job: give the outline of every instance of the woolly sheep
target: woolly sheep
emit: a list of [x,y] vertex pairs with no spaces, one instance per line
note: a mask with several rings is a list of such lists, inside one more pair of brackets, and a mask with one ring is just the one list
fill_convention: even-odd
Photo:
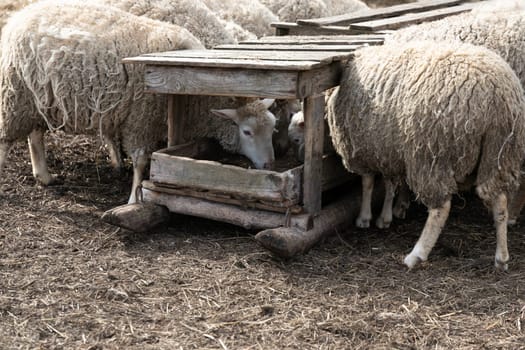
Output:
[[273,13],[277,15],[280,21],[287,22],[295,22],[299,19],[308,19],[329,16],[330,14],[324,0],[260,0],[262,4],[269,8]]
[[[305,131],[304,124],[304,113],[302,110],[295,113],[292,117],[288,126],[288,134],[290,143],[293,145],[293,150],[296,156],[298,161],[304,162]],[[328,133],[328,126],[325,118],[325,125],[324,132],[325,130],[323,149],[323,153],[328,153],[333,151],[333,146],[331,142],[330,136]]]
[[6,0],[4,1],[0,0],[0,29],[2,28],[11,14],[13,12],[18,10],[32,2],[34,0]]
[[324,0],[327,8],[328,13],[332,16],[346,14],[362,10],[370,9],[365,3],[359,0]]
[[211,10],[224,20],[231,21],[238,24],[245,29],[259,37],[265,36],[273,34],[273,28],[269,25],[273,22],[278,22],[279,18],[265,6],[257,0],[202,0]]
[[120,9],[138,16],[142,16],[178,25],[188,30],[204,44],[207,49],[222,44],[232,44],[237,43],[231,32],[227,31],[223,24],[215,14],[200,0],[96,0],[95,2],[116,7]]
[[[399,30],[386,38],[386,42],[403,42],[415,40],[459,41],[482,46],[493,50],[506,60],[516,73],[523,86],[525,86],[525,40],[525,0],[509,0],[504,2],[500,1],[488,1],[468,12],[431,22],[427,22]],[[400,187],[400,197],[396,202],[394,209],[394,216],[403,218],[405,211],[409,204],[409,196],[406,192],[406,187]],[[514,223],[521,209],[520,200],[518,197],[516,203],[511,206],[509,223]]]
[[234,38],[236,42],[239,42],[258,39],[256,35],[245,29],[238,24],[230,20],[225,20],[219,17],[219,21],[226,31]]
[[[34,176],[44,184],[50,184],[54,180],[48,171],[45,159],[43,139],[45,129],[55,130],[61,128],[70,133],[100,133],[105,140],[117,143],[132,160],[134,172],[130,203],[136,202],[135,191],[141,181],[149,155],[166,136],[166,99],[158,96],[143,93],[143,67],[139,65],[122,66],[121,61],[123,57],[135,56],[144,53],[188,48],[203,49],[202,44],[188,31],[178,26],[133,15],[112,7],[68,1],[45,1],[29,6],[13,16],[2,32],[2,53],[0,60],[0,170],[5,162],[7,151],[13,142],[28,137]],[[222,117],[231,119],[238,123],[236,139],[239,152],[244,153],[260,167],[273,161],[273,150],[271,144],[271,136],[276,118],[265,110],[268,102],[256,101],[244,108],[213,111]],[[248,134],[263,125],[266,148],[257,154],[260,158],[254,159],[253,141],[245,140],[254,136],[239,134],[239,129]],[[215,117],[207,110],[206,117],[215,121]],[[257,116],[249,114],[255,111]]]
[[507,197],[518,185],[521,163],[525,154],[525,102],[520,82],[508,64],[492,51],[481,47],[458,43],[413,42],[364,48],[356,51],[354,59],[345,67],[340,86],[329,99],[327,117],[333,144],[347,169],[363,176],[365,185],[377,173],[395,181],[404,180],[422,203],[429,208],[429,215],[421,236],[411,252],[403,261],[411,269],[419,262],[426,260],[448,217],[452,196],[469,174],[474,173],[477,193],[492,211],[497,233],[495,264],[498,268],[506,269],[509,256],[506,243],[507,225]]

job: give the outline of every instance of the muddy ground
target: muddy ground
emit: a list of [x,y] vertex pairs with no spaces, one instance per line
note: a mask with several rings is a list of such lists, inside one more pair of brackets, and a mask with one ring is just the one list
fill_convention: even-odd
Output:
[[97,140],[78,136],[47,136],[51,170],[60,177],[62,184],[45,188],[36,184],[32,176],[27,147],[20,143],[12,149],[1,180],[0,215],[0,349],[370,349],[525,349],[525,238],[523,217],[508,233],[511,258],[507,274],[493,269],[495,238],[489,214],[474,196],[467,194],[455,200],[450,218],[428,262],[410,272],[400,263],[413,246],[422,228],[426,214],[424,208],[414,204],[405,221],[396,221],[389,230],[348,228],[324,240],[306,254],[289,260],[278,259],[256,243],[252,233],[237,227],[196,218],[173,215],[169,224],[141,235],[106,224],[99,219],[105,210],[126,202],[131,180],[129,164],[123,175],[112,174],[105,151],[97,145]]

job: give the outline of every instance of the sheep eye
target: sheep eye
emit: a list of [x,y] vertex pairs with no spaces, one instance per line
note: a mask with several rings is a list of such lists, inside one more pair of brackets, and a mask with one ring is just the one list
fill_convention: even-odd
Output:
[[243,130],[243,134],[247,136],[252,136],[252,132],[249,130]]

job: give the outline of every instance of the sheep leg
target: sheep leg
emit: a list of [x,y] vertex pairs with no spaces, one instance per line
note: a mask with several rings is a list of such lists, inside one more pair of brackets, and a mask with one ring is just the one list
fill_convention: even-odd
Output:
[[368,174],[362,176],[362,195],[360,212],[358,217],[356,220],[356,226],[362,228],[368,228],[370,225],[370,221],[372,217],[372,212],[371,208],[372,196],[374,184],[374,176]]
[[[7,158],[7,155],[9,150],[11,146],[11,144],[7,142],[0,142],[0,176],[1,176],[4,165]],[[1,189],[0,188],[0,193],[2,193]]]
[[399,219],[405,219],[407,210],[410,204],[410,190],[404,180],[399,188],[397,197],[394,205],[393,212],[393,216]]
[[445,224],[449,214],[451,206],[451,201],[449,198],[441,207],[430,209],[425,225],[419,239],[409,255],[407,255],[404,260],[404,264],[411,270],[420,261],[426,261],[430,252],[434,246]]
[[495,228],[496,228],[496,234],[497,242],[495,258],[495,264],[496,268],[501,270],[506,271],[508,267],[509,254],[507,244],[507,223],[508,219],[507,198],[505,194],[500,194],[492,203],[492,210]]
[[385,189],[385,196],[381,213],[380,214],[376,221],[376,226],[379,228],[388,228],[392,221],[392,209],[396,186],[390,179],[384,179]]
[[510,201],[509,209],[509,214],[508,225],[512,225],[516,223],[522,209],[525,204],[525,182],[524,175],[522,175],[519,188]]
[[133,179],[131,193],[127,204],[132,204],[138,202],[137,197],[137,191],[143,180],[146,167],[148,163],[148,157],[144,150],[136,150],[131,156],[133,164]]
[[28,142],[32,166],[33,175],[35,179],[44,185],[49,185],[53,183],[55,179],[49,172],[46,160],[45,148],[44,143],[44,130],[38,129],[31,132],[28,137]]
[[107,146],[110,158],[110,163],[115,172],[120,172],[120,171],[122,167],[122,159],[120,149],[111,137],[105,136],[104,137],[104,141]]

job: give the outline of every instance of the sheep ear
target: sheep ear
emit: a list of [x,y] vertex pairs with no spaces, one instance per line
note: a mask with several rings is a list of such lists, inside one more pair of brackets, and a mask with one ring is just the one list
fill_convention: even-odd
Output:
[[211,109],[211,112],[215,115],[224,119],[228,119],[233,121],[238,124],[239,119],[239,115],[235,109]]
[[261,101],[263,104],[267,109],[271,107],[270,106],[275,102],[275,99],[271,99],[267,98],[269,99],[264,99]]

